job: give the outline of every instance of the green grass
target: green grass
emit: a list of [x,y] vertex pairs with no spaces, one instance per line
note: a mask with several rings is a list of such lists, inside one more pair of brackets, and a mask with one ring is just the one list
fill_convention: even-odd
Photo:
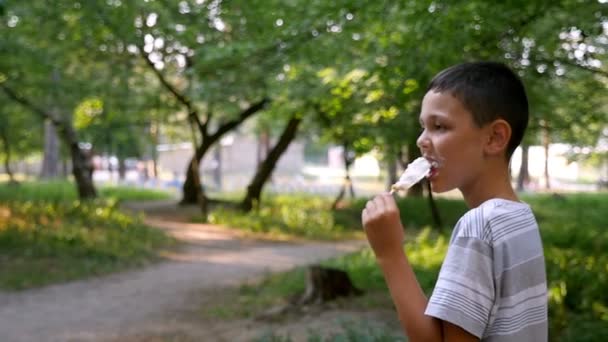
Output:
[[[526,195],[522,199],[531,205],[538,219],[544,244],[548,279],[551,341],[565,342],[576,341],[607,341],[608,335],[608,193],[591,194],[545,195]],[[425,200],[415,199],[404,199],[399,201],[402,217],[407,226],[406,233],[408,240],[404,247],[424,291],[430,294],[448,246],[449,229],[442,233],[428,227],[430,222],[430,214]],[[237,296],[250,309],[238,311],[229,305],[223,307],[224,317],[246,316],[277,303],[277,299],[291,296],[304,290],[304,269],[271,276],[259,284],[250,284],[238,291]],[[356,299],[362,307],[388,304],[382,300],[366,300],[366,297],[377,298],[378,292],[386,295],[386,287],[381,273],[370,249],[325,262],[324,264],[346,270],[356,286],[365,290],[369,295]],[[446,226],[453,225],[466,209],[463,201],[439,200],[438,205]],[[343,225],[340,229],[347,230],[351,227],[345,224],[359,225],[358,216],[365,201],[356,201],[349,208],[341,209],[340,216],[332,215],[332,222]],[[295,198],[292,203],[293,210],[303,213],[307,204],[315,201]],[[317,210],[321,210],[324,205],[318,205]]]
[[264,204],[259,209],[255,209],[248,213],[243,213],[235,209],[217,207],[209,214],[209,222],[252,233],[260,234],[281,239],[300,238],[322,240],[335,240],[362,237],[361,231],[357,226],[353,226],[352,214],[343,215],[339,212],[335,213],[330,211],[331,199],[308,195],[270,195],[264,198]]
[[[343,320],[339,322],[341,331],[325,335],[314,331],[310,331],[306,341],[310,342],[396,342],[407,341],[402,335],[386,329],[382,327],[374,326],[365,321],[349,320]],[[257,342],[289,342],[293,341],[289,335],[285,336],[274,332],[267,332],[255,340]]]
[[207,318],[216,318],[230,320],[239,318],[252,317],[272,307],[285,304],[294,295],[304,291],[305,281],[305,270],[302,268],[297,268],[290,272],[270,274],[260,281],[251,283],[244,283],[235,288],[228,289],[228,293],[224,293],[222,298],[217,297],[213,303],[205,306],[200,314]]
[[[333,198],[303,194],[293,195],[284,195],[268,194],[263,199],[262,205],[248,213],[243,213],[236,209],[225,207],[215,207],[209,216],[209,222],[247,232],[266,235],[270,237],[285,239],[300,238],[318,240],[339,240],[351,238],[363,238],[360,214],[366,203],[366,199],[358,199],[351,202],[349,206],[334,211],[330,210]],[[397,201],[402,215],[402,220],[407,227],[416,231],[428,225],[432,220],[431,212],[428,207],[428,199],[413,199]],[[441,209],[443,229],[450,230],[467,208],[462,201],[454,201],[442,199],[436,200]],[[224,199],[234,200],[234,197],[224,197]],[[417,213],[411,216],[407,213]]]
[[17,185],[0,185],[0,270],[0,288],[14,290],[23,289],[99,275],[139,266],[155,261],[159,251],[174,246],[175,241],[158,230],[145,227],[139,218],[122,213],[118,208],[118,202],[127,199],[160,199],[164,194],[155,192],[136,191],[129,193],[130,189],[108,188],[101,191],[102,197],[96,201],[83,202],[77,201],[74,186],[66,182],[33,182]]
[[550,323],[553,341],[608,341],[608,193],[595,194],[549,195],[537,196],[525,199],[533,206],[538,219],[544,243],[550,300]]
[[[73,201],[78,199],[76,187],[73,182],[59,180],[54,181],[44,181],[22,182],[17,185],[10,185],[7,183],[0,183],[0,202],[13,201],[31,201],[56,202]],[[98,188],[99,197],[108,200],[118,201],[138,200],[136,201],[169,199],[172,196],[167,192],[158,190],[142,189],[120,186],[104,186]]]

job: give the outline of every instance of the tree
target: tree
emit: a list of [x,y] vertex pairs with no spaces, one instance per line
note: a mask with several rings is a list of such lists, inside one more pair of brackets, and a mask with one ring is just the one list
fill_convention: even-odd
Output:
[[245,197],[241,203],[241,208],[245,211],[249,211],[253,208],[254,204],[260,202],[261,193],[264,185],[269,178],[280,157],[287,149],[290,143],[295,139],[298,128],[303,120],[298,114],[294,114],[289,120],[275,145],[270,150],[264,160],[259,166],[251,182],[247,187],[247,191]]
[[0,156],[2,156],[4,169],[8,176],[11,183],[16,183],[16,179],[11,165],[14,160],[22,159],[40,149],[42,142],[40,138],[42,129],[39,121],[33,119],[31,116],[24,112],[22,108],[12,103],[5,96],[0,96],[0,98],[4,104],[0,112],[0,147]]
[[[94,59],[87,63],[79,63],[80,57],[88,54],[87,45],[87,36],[95,32],[95,25],[87,26],[79,24],[84,15],[80,8],[67,1],[59,2],[50,9],[45,4],[16,2],[11,1],[6,4],[7,27],[2,27],[3,36],[7,38],[1,48],[12,53],[2,54],[8,56],[0,61],[0,86],[4,94],[13,101],[23,106],[36,115],[40,121],[49,120],[54,125],[72,157],[72,171],[81,199],[95,198],[96,192],[91,176],[91,166],[88,154],[80,148],[80,141],[72,123],[71,109],[75,108],[85,92],[96,85],[90,73]],[[53,89],[53,97],[49,100],[49,89]],[[48,17],[53,20],[44,20]]]
[[97,197],[96,191],[92,181],[92,166],[90,162],[90,158],[80,147],[76,133],[71,124],[36,105],[18,94],[10,88],[1,83],[0,86],[7,96],[38,115],[45,120],[50,120],[59,131],[64,141],[69,147],[72,158],[73,174],[76,181],[78,193],[80,199],[89,199]]

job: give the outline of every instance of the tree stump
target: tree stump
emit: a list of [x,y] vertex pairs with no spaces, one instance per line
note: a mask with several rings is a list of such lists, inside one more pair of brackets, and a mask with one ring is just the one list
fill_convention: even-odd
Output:
[[330,301],[340,297],[346,297],[354,295],[361,295],[363,291],[355,287],[352,283],[348,274],[344,271],[338,269],[316,265],[311,265],[307,271],[305,292],[295,301],[295,305],[304,305],[312,303],[322,303]]
[[354,286],[346,272],[338,269],[316,265],[308,266],[306,278],[306,288],[303,294],[296,296],[290,300],[288,304],[270,308],[256,317],[256,319],[263,320],[274,320],[278,318],[283,317],[289,313],[300,312],[302,307],[311,304],[319,304],[331,301],[337,298],[361,295],[364,292]]

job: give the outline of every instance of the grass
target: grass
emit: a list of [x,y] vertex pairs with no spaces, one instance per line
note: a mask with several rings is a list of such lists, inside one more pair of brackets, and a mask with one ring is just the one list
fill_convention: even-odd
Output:
[[[340,331],[325,336],[321,333],[313,331],[310,332],[307,338],[307,342],[396,342],[407,341],[403,336],[379,327],[374,326],[365,321],[347,320],[340,321]],[[292,342],[291,336],[285,336],[272,332],[268,332],[254,341],[259,342]]]
[[[271,238],[286,240],[287,239],[338,240],[364,238],[361,225],[360,214],[366,203],[366,199],[358,199],[352,202],[347,206],[334,211],[329,210],[334,198],[316,196],[307,194],[289,195],[267,194],[263,198],[261,207],[246,214],[236,209],[228,207],[215,207],[209,216],[209,222],[255,234],[261,234]],[[417,231],[421,228],[427,226],[432,219],[427,200],[414,198],[398,202],[402,216],[402,220],[406,226]],[[443,199],[437,199],[438,206],[440,206],[443,224],[442,229],[449,230],[467,209],[463,202]],[[224,197],[225,200],[236,200],[234,196]],[[193,220],[200,221],[200,217]],[[408,213],[417,213],[409,216]]]
[[76,193],[73,185],[67,182],[27,182],[17,186],[4,184],[0,185],[0,270],[0,289],[18,290],[99,275],[139,266],[155,261],[159,250],[170,248],[176,243],[161,231],[144,226],[140,218],[125,214],[118,209],[118,202],[125,200],[166,198],[163,193],[119,188],[102,188],[100,199],[89,202],[81,202],[76,199]]
[[[74,201],[78,199],[77,192],[75,185],[71,182],[60,180],[54,181],[38,181],[22,182],[17,185],[10,185],[7,183],[0,183],[0,202],[13,201],[28,201],[59,202]],[[135,200],[139,201],[150,200],[159,200],[172,198],[170,194],[164,191],[115,186],[103,186],[98,189],[99,197],[106,200],[121,201]]]
[[[539,222],[545,250],[549,292],[550,340],[559,342],[582,341],[597,342],[608,340],[608,218],[608,193],[591,194],[543,195],[526,195],[522,199],[531,205]],[[431,292],[448,246],[450,230],[440,233],[429,227],[430,213],[424,200],[414,199],[404,199],[399,202],[403,221],[407,224],[406,234],[408,238],[404,248],[414,268],[422,287],[427,293]],[[276,304],[304,290],[304,269],[299,268],[294,271],[271,276],[259,283],[242,286],[235,295],[239,304],[229,303],[222,306],[223,318],[245,317]],[[325,262],[324,264],[346,270],[356,286],[365,290],[368,295],[353,300],[363,308],[372,308],[379,305],[387,305],[388,296],[384,280],[369,249]],[[329,223],[340,224],[339,231],[359,230],[358,215],[365,201],[361,200],[325,219]],[[466,209],[463,201],[441,200],[437,202],[446,227],[453,225]],[[295,198],[288,207],[305,214],[307,204],[316,202],[303,198]],[[266,340],[289,341],[289,337],[269,335]],[[326,209],[325,204],[316,204],[315,210]],[[378,294],[384,294],[384,299],[378,300]],[[311,225],[306,219],[301,225]],[[370,339],[351,339],[355,341]]]
[[352,218],[350,214],[344,215],[340,212],[335,213],[330,211],[331,199],[309,195],[272,195],[264,198],[264,205],[247,213],[243,213],[238,210],[225,207],[217,207],[209,214],[209,222],[252,233],[264,235],[268,237],[280,239],[290,239],[297,238],[321,240],[337,240],[351,238],[363,238],[362,231],[352,224]]

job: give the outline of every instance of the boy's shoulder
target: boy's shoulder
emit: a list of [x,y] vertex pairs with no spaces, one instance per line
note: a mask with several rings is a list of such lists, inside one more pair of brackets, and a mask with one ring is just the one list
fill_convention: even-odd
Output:
[[537,229],[537,224],[533,212],[528,204],[499,198],[495,198],[486,201],[477,207],[470,210],[463,215],[455,227],[452,238],[462,237],[475,238],[480,239],[491,245],[499,243],[505,240],[505,238],[517,233],[523,229]]

